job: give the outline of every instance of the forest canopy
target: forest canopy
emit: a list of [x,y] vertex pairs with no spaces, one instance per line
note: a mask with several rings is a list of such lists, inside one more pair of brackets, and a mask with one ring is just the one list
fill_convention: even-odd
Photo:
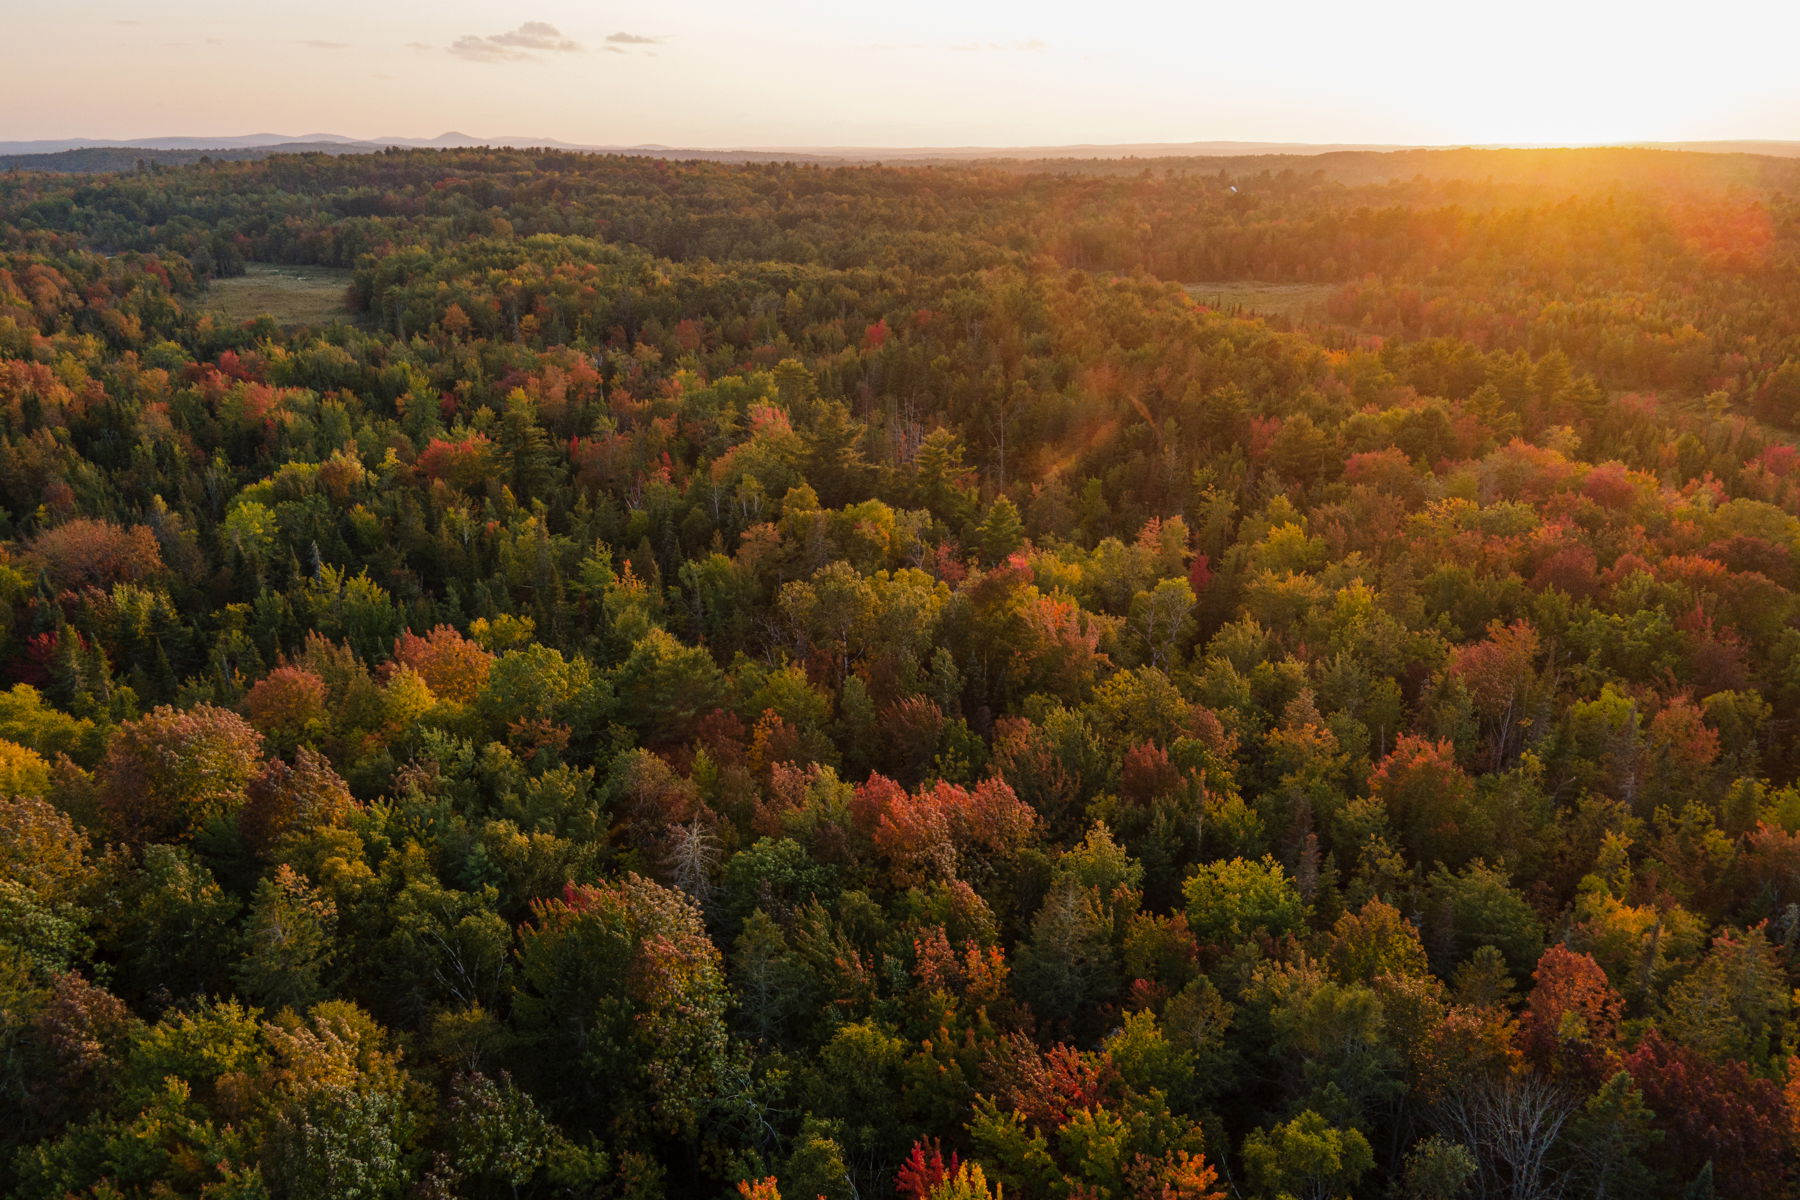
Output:
[[[1800,168],[1772,160],[1645,151],[1480,152],[1373,162],[909,167],[731,164],[498,150],[225,160],[96,176],[0,175],[0,1112],[0,1192],[21,1197],[1067,1197],[1071,1200],[1795,1195],[1800,1122]],[[211,286],[270,265],[349,271],[340,317],[224,316]],[[1266,314],[1198,302],[1233,281],[1318,285],[1319,305]]]

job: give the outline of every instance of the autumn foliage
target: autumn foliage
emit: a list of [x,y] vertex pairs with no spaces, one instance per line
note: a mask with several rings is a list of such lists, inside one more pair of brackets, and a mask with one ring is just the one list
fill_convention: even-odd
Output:
[[46,530],[31,541],[26,553],[27,561],[42,569],[56,587],[68,589],[136,582],[161,571],[164,565],[154,531],[143,525],[124,527],[102,520],[77,518]]
[[[483,148],[260,156],[82,174],[0,170],[0,1151],[0,1196],[63,1197],[677,1197],[1123,1200],[1790,1197],[1800,1184],[1800,270],[1800,158],[1662,150],[1400,151],[1309,157],[838,166]],[[294,267],[345,303],[340,320],[224,316],[218,283],[252,269],[278,309]]]
[[132,843],[187,840],[212,818],[235,815],[248,798],[246,788],[259,763],[263,737],[234,712],[209,705],[180,710],[164,705],[139,720],[121,726],[96,772],[100,810],[109,833]]

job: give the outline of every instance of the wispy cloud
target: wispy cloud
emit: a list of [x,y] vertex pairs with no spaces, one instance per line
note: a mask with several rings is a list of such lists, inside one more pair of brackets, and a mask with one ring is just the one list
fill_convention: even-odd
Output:
[[649,35],[620,31],[607,36],[602,48],[609,53],[622,54],[641,54],[653,56],[658,52],[653,47],[660,46],[668,40],[666,35]]
[[567,38],[553,25],[539,21],[529,21],[522,24],[514,31],[494,36],[489,39],[499,45],[531,51],[551,51],[566,52],[580,50],[579,44]]
[[450,45],[449,52],[472,61],[499,62],[527,60],[542,52],[575,52],[582,49],[579,43],[566,37],[556,26],[540,21],[526,21],[512,31],[493,35],[464,35]]
[[298,44],[322,50],[340,50],[349,48],[349,43],[314,39],[301,39]]

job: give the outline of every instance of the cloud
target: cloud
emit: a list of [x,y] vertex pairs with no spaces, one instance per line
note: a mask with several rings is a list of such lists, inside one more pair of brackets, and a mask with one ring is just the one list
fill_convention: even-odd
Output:
[[349,48],[349,43],[312,39],[302,39],[299,44],[322,50],[339,50]]
[[655,56],[657,52],[653,47],[660,46],[668,40],[666,35],[647,35],[620,31],[607,36],[601,48],[608,52],[618,54],[639,54]]
[[522,24],[514,31],[494,36],[487,40],[499,45],[527,50],[567,52],[580,50],[579,44],[572,40],[565,38],[555,26],[542,21],[529,21]]
[[541,21],[526,21],[512,31],[494,35],[464,35],[450,45],[449,52],[472,61],[489,62],[517,61],[531,59],[537,52],[575,52],[582,49],[579,43],[564,36],[556,26]]
[[465,35],[450,45],[448,52],[473,61],[498,62],[530,58],[528,54],[498,45],[485,36]]

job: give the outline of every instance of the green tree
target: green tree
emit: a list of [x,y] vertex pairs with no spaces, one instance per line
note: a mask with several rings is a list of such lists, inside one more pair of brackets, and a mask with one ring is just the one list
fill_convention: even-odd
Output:
[[1016,506],[1010,498],[1003,494],[993,501],[978,528],[975,535],[984,562],[990,565],[1002,563],[1023,545],[1023,522]]
[[1359,1179],[1375,1165],[1372,1149],[1360,1130],[1332,1127],[1321,1114],[1308,1109],[1286,1123],[1253,1131],[1246,1137],[1242,1150],[1245,1168],[1256,1195],[1272,1200],[1293,1196],[1297,1200],[1321,1200],[1350,1195]]
[[1183,885],[1189,923],[1196,937],[1203,942],[1231,948],[1260,935],[1277,937],[1300,930],[1305,916],[1305,905],[1291,876],[1270,856],[1255,862],[1239,858],[1202,865]]
[[685,895],[631,874],[617,883],[566,888],[563,898],[535,902],[532,922],[521,931],[514,1016],[529,1076],[555,1098],[559,1111],[592,1126],[638,1135],[662,1131],[692,1138],[720,1104],[736,1059],[725,1021],[728,993],[719,952],[708,938],[699,911]]
[[613,678],[621,717],[645,739],[656,744],[676,742],[692,734],[700,718],[725,700],[725,678],[706,650],[686,645],[662,629],[652,629],[637,641]]
[[338,952],[336,933],[337,910],[334,902],[286,863],[256,885],[243,932],[245,951],[233,974],[242,995],[269,1008],[303,1008],[326,996],[328,977]]

